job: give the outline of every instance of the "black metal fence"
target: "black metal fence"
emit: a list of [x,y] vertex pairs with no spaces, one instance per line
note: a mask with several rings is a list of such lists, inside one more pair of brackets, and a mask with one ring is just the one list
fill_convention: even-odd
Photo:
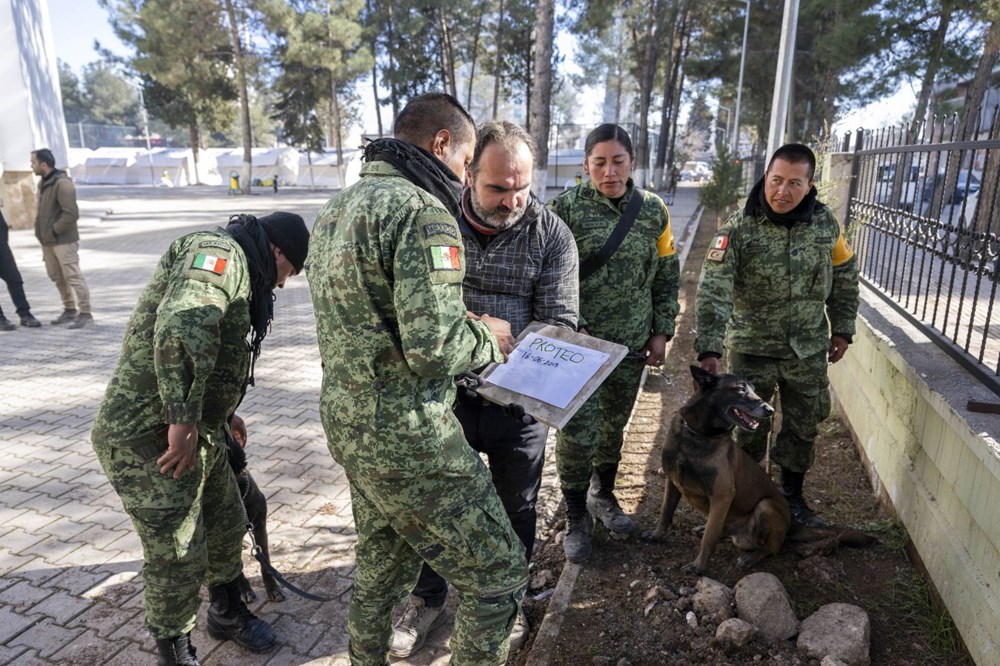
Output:
[[892,306],[907,317],[993,391],[1000,395],[1000,308],[997,303],[1000,268],[1000,110],[993,108],[988,122],[979,122],[990,131],[962,139],[962,121],[956,116],[927,123],[858,132],[843,138],[842,150],[854,153],[847,227],[861,262],[862,280]]

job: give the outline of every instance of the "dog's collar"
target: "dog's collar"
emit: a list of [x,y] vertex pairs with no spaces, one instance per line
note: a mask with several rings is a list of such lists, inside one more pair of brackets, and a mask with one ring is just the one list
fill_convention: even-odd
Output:
[[730,433],[735,429],[735,425],[731,426],[728,428],[712,433],[704,433],[696,431],[688,425],[685,419],[681,415],[680,419],[682,427],[691,434],[702,437],[713,437],[724,434]]

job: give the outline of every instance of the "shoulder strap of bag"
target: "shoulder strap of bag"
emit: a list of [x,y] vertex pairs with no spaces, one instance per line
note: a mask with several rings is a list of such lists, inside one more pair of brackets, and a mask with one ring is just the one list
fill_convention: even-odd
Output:
[[620,246],[624,238],[633,225],[643,204],[645,193],[642,189],[635,187],[631,198],[627,207],[615,228],[601,249],[590,256],[580,264],[579,279],[584,280],[605,264]]

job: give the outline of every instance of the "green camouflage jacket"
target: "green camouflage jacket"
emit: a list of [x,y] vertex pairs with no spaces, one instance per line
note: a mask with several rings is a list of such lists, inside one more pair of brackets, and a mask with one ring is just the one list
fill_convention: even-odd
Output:
[[[307,274],[313,299],[319,348],[324,371],[320,411],[329,435],[333,423],[387,432],[413,432],[435,417],[429,416],[432,402],[449,412],[455,397],[454,375],[503,359],[496,340],[485,323],[468,319],[461,295],[466,259],[457,222],[434,196],[410,182],[389,163],[376,161],[363,164],[360,181],[329,201],[320,212],[313,229],[307,263]],[[378,460],[379,469],[414,463],[413,452],[401,451],[399,460]],[[357,451],[361,465],[373,464],[380,452]],[[331,446],[349,445],[342,438],[330,436]]]
[[250,289],[249,269],[243,251],[232,238],[220,230],[193,233],[174,241],[160,260],[129,321],[119,359],[96,418],[92,436],[95,443],[137,442],[168,424],[197,423],[200,434],[211,441],[238,405],[250,360],[246,337],[250,329],[249,297]]
[[[673,336],[678,312],[679,264],[674,247],[668,212],[661,199],[653,193],[646,192],[643,204],[634,224],[617,250],[604,265],[580,283],[580,325],[597,337],[626,345],[633,351],[641,349],[652,335],[663,334]],[[560,194],[548,203],[548,207],[567,223],[576,239],[580,264],[602,248],[620,219],[635,189],[629,178],[627,192],[617,207],[588,181]]]
[[831,332],[850,338],[854,333],[859,300],[857,260],[845,239],[838,221],[827,206],[817,202],[812,221],[794,224],[790,229],[770,221],[760,212],[748,214],[741,210],[729,217],[714,237],[703,266],[696,301],[697,327],[695,351],[722,353],[723,347],[740,353],[785,359],[804,358],[828,349]]

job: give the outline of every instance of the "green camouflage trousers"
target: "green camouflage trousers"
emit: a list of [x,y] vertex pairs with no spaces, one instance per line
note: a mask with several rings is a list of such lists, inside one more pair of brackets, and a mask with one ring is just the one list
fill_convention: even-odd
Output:
[[155,459],[166,450],[166,432],[162,430],[162,447],[121,448],[94,442],[94,450],[111,484],[132,520],[142,544],[144,553],[144,585],[145,623],[154,639],[169,638],[185,634],[194,628],[202,583],[210,586],[233,581],[242,571],[241,549],[244,532],[244,514],[237,484],[228,461],[226,449],[200,439],[197,466],[177,479],[161,474]]
[[[770,402],[777,388],[780,395],[781,429],[773,442],[770,457],[773,462],[792,472],[807,472],[814,462],[814,449],[818,424],[830,415],[831,407],[827,369],[827,350],[803,359],[779,359],[729,352],[728,359],[730,372],[741,376],[752,383],[760,397]],[[759,463],[765,456],[770,424],[762,424],[755,433],[738,429],[736,438],[738,445]]]
[[527,584],[527,568],[523,546],[511,526],[484,464],[469,450],[471,463],[468,475],[456,475],[452,468],[447,475],[408,476],[348,474],[357,535],[355,580],[349,606],[348,622],[350,660],[354,666],[385,666],[392,639],[391,613],[398,600],[415,585],[423,560],[458,590],[460,599],[451,641],[452,663],[467,666],[500,666],[506,662],[509,648],[509,636]]
[[584,490],[588,488],[593,470],[618,465],[621,459],[621,451],[623,444],[623,431],[636,400],[644,364],[633,360],[625,358],[557,435],[557,470],[562,488],[572,490]]

